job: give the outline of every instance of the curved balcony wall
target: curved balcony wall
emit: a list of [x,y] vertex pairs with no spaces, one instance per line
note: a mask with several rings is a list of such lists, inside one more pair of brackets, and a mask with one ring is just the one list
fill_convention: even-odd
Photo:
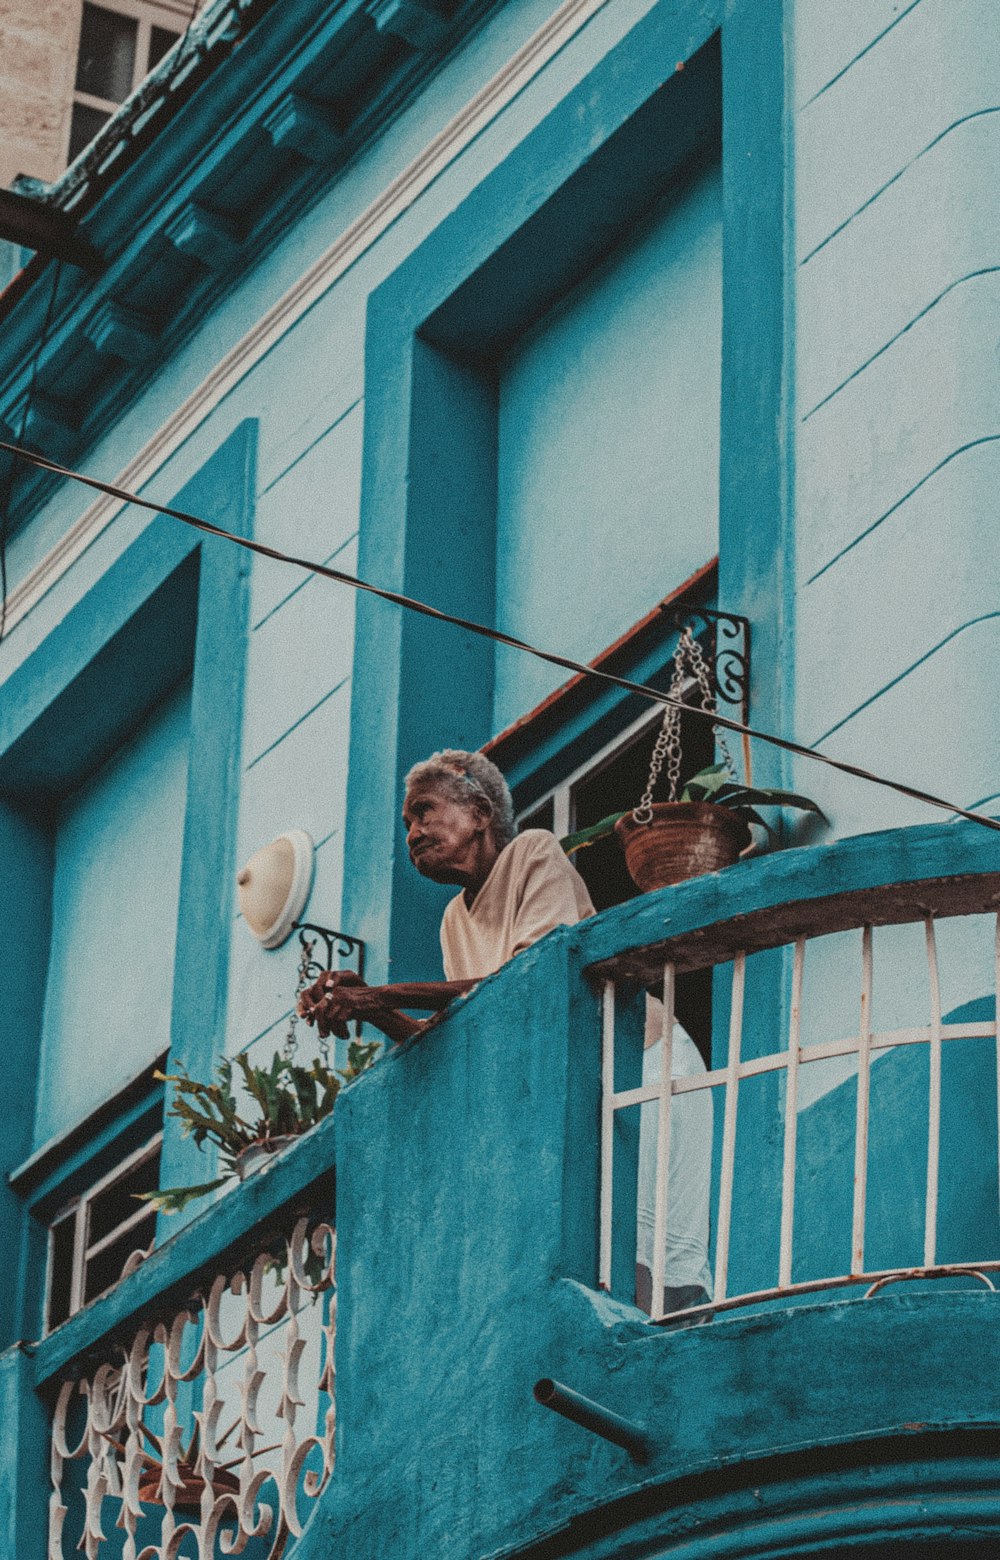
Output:
[[[996,1032],[992,997],[1000,852],[987,830],[944,825],[877,835],[769,857],[638,900],[527,950],[406,1051],[395,1054],[343,1098],[338,1129],[340,1278],[338,1411],[343,1437],[337,1475],[301,1551],[310,1557],[334,1553],[337,1539],[353,1554],[546,1555],[806,1553],[819,1543],[917,1542],[923,1521],[937,1544],[952,1543],[967,1520],[978,1542],[996,1541],[1000,1504],[984,1492],[982,1455],[998,1418],[992,1384],[999,1300],[985,1282],[956,1275],[915,1283],[792,1294],[691,1327],[652,1324],[627,1296],[601,1290],[601,982],[662,982],[664,963],[721,965],[747,953],[742,1059],[753,1062],[787,1047],[793,956],[773,951],[806,937],[805,989],[835,935],[861,941],[869,924],[876,952],[914,925],[922,984],[918,994],[909,955],[897,963],[904,990],[924,1005],[916,1029],[932,1030],[926,921],[930,911],[940,947],[942,1121],[982,1135],[963,1199],[942,1170],[938,1258],[996,1261]],[[780,1251],[785,1118],[773,1108],[786,1069],[768,1066],[740,1086],[727,1298],[777,1285]],[[802,1260],[825,1279],[852,1276],[854,1133],[823,1134],[821,1117],[857,1091],[849,1076],[814,1099],[816,1144],[802,1130],[804,1156],[833,1155],[841,1179],[825,1199],[806,1175],[797,1187]],[[884,1267],[924,1266],[928,1094],[918,1075],[890,1095],[912,1148],[898,1155],[914,1256]],[[540,1377],[551,1377],[645,1428],[653,1450],[647,1464],[535,1404],[531,1390]],[[838,987],[834,960],[819,993],[841,1042],[858,1037],[863,967],[858,956]],[[920,1055],[926,1079],[931,1039],[877,1048],[871,1077]],[[985,991],[980,967],[951,959],[955,928],[985,940]],[[942,1495],[919,1519],[911,1497],[919,1482]],[[971,1077],[953,1077],[948,1056],[972,1046]],[[721,1141],[716,1144],[713,1256],[717,1259]],[[868,1244],[882,1238],[870,1173]],[[849,1516],[867,1479],[874,1491],[869,1515]],[[881,1010],[878,978],[873,1035],[899,1028]],[[714,1025],[728,1063],[729,1013]],[[946,1032],[949,1023],[977,1025],[968,1040]],[[777,1534],[787,1520],[790,1549]]]

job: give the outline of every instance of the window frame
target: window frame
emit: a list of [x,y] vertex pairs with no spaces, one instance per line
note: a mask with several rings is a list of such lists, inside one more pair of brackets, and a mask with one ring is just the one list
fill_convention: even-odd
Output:
[[[559,838],[574,831],[576,824],[574,805],[574,791],[582,780],[594,778],[629,748],[646,732],[653,740],[662,720],[662,714],[651,709],[628,722],[617,735],[586,760],[579,764],[553,785],[541,792],[528,804],[518,811],[515,819],[520,827],[524,821],[551,800],[553,804],[553,833]],[[681,697],[685,697],[694,681],[690,678],[682,690]]]
[[[202,1076],[210,1069],[226,1009],[233,899],[249,581],[243,550],[203,539],[198,532],[154,520],[72,605],[64,604],[48,632],[7,677],[0,707],[0,835],[4,864],[21,891],[11,897],[8,937],[0,941],[0,987],[7,997],[0,1018],[9,1092],[25,1102],[0,1148],[0,1230],[12,1250],[28,1241],[23,1283],[0,1293],[0,1338],[36,1336],[42,1317],[45,1240],[42,1208],[51,1209],[60,1185],[85,1184],[88,1163],[109,1153],[109,1144],[123,1129],[122,1109],[131,1124],[151,1100],[135,1103],[148,1069],[96,1113],[34,1148],[42,1006],[51,942],[52,847],[47,798],[38,777],[59,787],[136,712],[128,698],[108,700],[107,689],[127,686],[135,700],[151,678],[162,676],[162,642],[146,633],[153,605],[162,616],[177,604],[166,588],[198,565],[190,737],[180,891],[170,1016],[170,1062]],[[238,535],[251,534],[256,484],[257,419],[244,419],[180,484],[173,502],[184,510],[209,514]],[[168,1117],[161,1172],[165,1185],[201,1179],[206,1167],[197,1149]],[[130,673],[124,682],[114,674],[127,659]],[[155,1105],[162,1120],[162,1091]]]
[[[365,336],[365,423],[358,573],[463,617],[493,622],[497,391],[490,371],[499,354],[599,261],[711,135],[720,134],[723,184],[723,345],[719,496],[719,597],[729,611],[752,620],[759,665],[783,666],[792,623],[787,586],[787,519],[791,480],[787,433],[789,263],[786,242],[786,87],[779,20],[720,5],[700,13],[696,24],[665,3],[655,3],[384,280],[368,299]],[[383,604],[363,597],[356,607],[343,917],[367,928],[375,977],[423,978],[439,957],[431,931],[442,910],[441,892],[413,878],[397,837],[407,768],[435,748],[482,746],[492,714],[492,648],[451,628],[408,616],[389,624]],[[779,732],[785,729],[786,677],[761,680],[752,691],[758,722]],[[785,783],[782,761],[765,754],[761,783]],[[440,537],[450,537],[443,569]],[[671,582],[655,580],[650,599]]]
[[[73,111],[77,105],[112,116],[145,79],[152,68],[149,61],[153,29],[158,27],[175,35],[175,40],[181,38],[193,15],[191,8],[180,0],[159,0],[158,4],[145,0],[95,0],[83,0],[80,10],[80,22],[74,66],[70,116],[66,134],[65,157],[69,164],[75,116]],[[84,9],[87,4],[98,10],[129,18],[137,23],[131,79],[126,95],[120,100],[101,97],[78,88],[76,84],[80,61]]]
[[[579,819],[576,796],[582,784],[596,779],[628,751],[645,742],[650,753],[663,719],[664,707],[648,705],[635,712],[638,696],[621,696],[609,709],[580,686],[580,679],[572,680],[482,749],[497,761],[511,784],[517,828],[550,826],[546,823],[532,824],[533,817],[552,803],[552,832],[558,840],[597,819]],[[640,666],[628,665],[624,675],[667,690],[674,672],[673,653],[679,636],[675,625],[656,624],[656,614],[649,615],[625,634],[618,644],[597,658],[598,663],[631,647]],[[638,803],[639,793],[615,801],[607,811],[622,810]],[[681,688],[681,699],[688,700],[697,683],[689,673]],[[559,710],[573,693],[583,696],[582,708]],[[582,872],[596,903],[601,902],[590,873]],[[714,580],[714,565],[702,571],[702,583]],[[682,764],[682,781],[695,771],[690,764]],[[610,897],[611,905],[623,902],[616,890]],[[698,611],[694,599],[689,596],[693,612]],[[664,793],[653,799],[666,800]]]
[[[121,1275],[103,1289],[88,1297],[86,1292],[88,1263],[124,1235],[151,1220],[150,1247],[155,1239],[156,1210],[152,1204],[144,1204],[125,1220],[116,1225],[96,1242],[89,1243],[91,1210],[94,1203],[104,1192],[112,1189],[137,1168],[162,1152],[163,1132],[162,1127],[95,1181],[62,1205],[49,1220],[47,1227],[47,1260],[42,1333],[46,1335],[87,1305],[110,1291],[125,1273],[134,1253],[127,1259]],[[56,1263],[54,1234],[57,1227],[71,1220],[74,1224],[68,1308],[65,1316],[53,1324],[51,1314],[54,1276]]]

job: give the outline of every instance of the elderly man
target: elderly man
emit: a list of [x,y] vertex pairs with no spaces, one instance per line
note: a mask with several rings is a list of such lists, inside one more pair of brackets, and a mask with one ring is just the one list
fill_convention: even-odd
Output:
[[[446,906],[440,932],[446,981],[369,987],[351,972],[326,972],[300,999],[299,1012],[324,1035],[347,1036],[349,1022],[360,1017],[397,1042],[425,1027],[402,1009],[440,1010],[560,924],[573,924],[595,912],[587,888],[550,831],[532,829],[516,835],[510,792],[500,771],[481,754],[448,749],[415,766],[407,775],[403,815],[410,859],[421,875],[461,890]],[[669,1176],[670,1189],[663,1311],[676,1311],[708,1299],[707,1249],[712,1116],[708,1093],[679,1095],[674,1102]],[[650,1311],[655,1168],[656,1105],[641,1106],[636,1291],[639,1304]],[[661,1005],[649,998],[643,1077],[648,1084],[659,1078]],[[672,1068],[675,1077],[705,1070],[699,1054],[685,1030],[675,1027]]]
[[299,1011],[324,1034],[346,1035],[349,1020],[361,1017],[397,1042],[425,1026],[400,1010],[440,1010],[559,924],[572,924],[595,912],[585,885],[549,831],[531,829],[516,835],[510,793],[500,770],[481,754],[448,749],[415,766],[407,776],[403,814],[410,860],[423,877],[461,888],[445,909],[440,934],[446,981],[367,987],[350,972],[326,973],[303,995]]

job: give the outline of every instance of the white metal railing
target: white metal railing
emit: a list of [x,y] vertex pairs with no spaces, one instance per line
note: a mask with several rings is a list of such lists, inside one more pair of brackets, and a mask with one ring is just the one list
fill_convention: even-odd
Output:
[[[617,987],[614,975],[602,979],[602,1078],[599,1282],[611,1290],[618,1198],[615,1139],[618,1114],[652,1102],[657,1105],[651,1319],[659,1321],[851,1285],[869,1285],[869,1293],[896,1278],[972,1273],[993,1287],[986,1273],[1000,1269],[997,1241],[959,1261],[938,1262],[939,1184],[941,1170],[942,1052],[948,1041],[993,1039],[995,1049],[996,1113],[1000,1116],[1000,916],[989,922],[989,984],[996,1007],[993,1019],[944,1023],[936,916],[929,913],[922,918],[922,960],[926,982],[926,1023],[877,1030],[873,1027],[874,939],[872,925],[860,926],[860,975],[852,1000],[847,992],[838,993],[838,1010],[856,1004],[856,1033],[811,1041],[802,1033],[807,951],[824,935],[801,936],[780,945],[788,950],[791,965],[783,982],[785,1031],[765,1055],[742,1056],[747,998],[747,953],[738,951],[730,960],[729,1021],[724,1064],[692,1076],[670,1076],[675,1036],[675,966],[666,962],[662,979],[662,1051],[659,1081],[621,1089],[615,1088],[621,1041],[616,1025]],[[849,1267],[799,1281],[793,1280],[802,1081],[810,1067],[837,1058],[848,1059],[856,1073]],[[914,1155],[926,1148],[922,1217],[922,1262],[911,1267],[868,1267],[866,1251],[873,1062],[889,1052],[914,1045],[927,1048],[926,1120],[907,1123]],[[681,1312],[664,1309],[664,1276],[669,1244],[672,1116],[677,1098],[700,1091],[722,1096],[721,1147],[713,1177],[713,1283],[709,1303]],[[780,1205],[773,1283],[735,1294],[729,1282],[734,1200],[741,1170],[736,1148],[742,1085],[769,1072],[784,1078],[780,1160],[773,1168],[773,1193]],[[1000,1164],[991,1168],[995,1194],[1000,1195]],[[913,999],[913,983],[905,975],[907,1001]],[[625,985],[635,994],[635,973]],[[984,994],[980,984],[968,996]]]
[[329,1481],[334,1455],[335,1236],[330,1226],[301,1218],[282,1249],[265,1251],[243,1269],[219,1277],[171,1318],[143,1326],[86,1375],[65,1380],[58,1393],[52,1427],[49,1560],[63,1560],[82,1549],[89,1560],[180,1560],[243,1552],[276,1560],[302,1531],[307,1510]]

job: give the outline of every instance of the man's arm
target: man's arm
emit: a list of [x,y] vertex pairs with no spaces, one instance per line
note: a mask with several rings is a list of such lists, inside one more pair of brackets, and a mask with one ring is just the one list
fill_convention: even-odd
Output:
[[403,1040],[420,1031],[425,1026],[400,1010],[407,1008],[440,1011],[456,997],[470,990],[478,982],[469,980],[400,984],[369,987],[352,971],[331,972],[327,971],[299,998],[298,1013],[310,1023],[314,1023],[322,1037],[332,1033],[346,1039],[350,1022],[359,1019],[368,1022],[395,1041]]

